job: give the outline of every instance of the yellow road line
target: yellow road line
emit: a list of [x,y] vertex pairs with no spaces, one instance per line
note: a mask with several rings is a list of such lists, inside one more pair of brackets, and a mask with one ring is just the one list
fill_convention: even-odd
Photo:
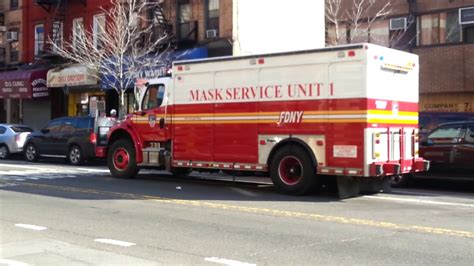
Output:
[[307,213],[292,211],[287,211],[274,209],[242,206],[224,204],[193,200],[184,200],[144,195],[106,191],[68,187],[40,184],[25,182],[17,182],[17,184],[33,187],[57,190],[71,192],[87,193],[91,194],[113,196],[131,199],[143,199],[163,203],[177,204],[187,206],[205,207],[214,209],[231,210],[248,213],[253,213],[270,215],[279,217],[300,218],[304,218],[319,221],[332,222],[341,224],[356,225],[360,225],[379,228],[401,230],[405,231],[443,235],[470,238],[474,238],[474,232],[432,227],[413,225],[409,225],[371,220],[316,214],[318,213]]

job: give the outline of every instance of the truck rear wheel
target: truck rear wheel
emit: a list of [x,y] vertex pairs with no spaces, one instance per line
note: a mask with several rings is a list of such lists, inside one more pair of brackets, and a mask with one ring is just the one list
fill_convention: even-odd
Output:
[[107,157],[107,163],[111,173],[113,177],[122,178],[134,178],[139,170],[136,163],[136,158],[135,149],[133,145],[130,141],[124,139],[120,139],[112,144]]
[[274,185],[278,191],[286,194],[299,195],[303,195],[312,192],[316,188],[318,181],[315,167],[308,153],[302,148],[298,146],[285,146],[277,151],[271,162],[270,169],[270,175]]

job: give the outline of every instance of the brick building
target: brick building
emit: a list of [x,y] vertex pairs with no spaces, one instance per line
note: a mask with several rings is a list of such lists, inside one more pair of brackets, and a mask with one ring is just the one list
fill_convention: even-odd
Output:
[[[21,33],[22,21],[21,0],[0,0],[0,71],[16,70],[21,63],[21,49],[22,37]],[[19,117],[18,108],[18,101],[2,100],[0,97],[0,121],[6,121],[7,116],[11,117],[14,121],[18,121]]]
[[178,49],[184,49],[199,46],[203,46],[208,48],[208,53],[210,57],[228,55],[232,55],[232,33],[233,23],[232,14],[233,0],[164,0],[165,15],[171,22],[175,31],[178,44]]
[[[474,117],[474,0],[452,0],[440,1],[418,0],[391,0],[388,14],[382,18],[375,20],[369,27],[365,22],[360,22],[360,29],[356,34],[347,17],[341,16],[339,29],[342,33],[338,43],[359,42],[371,42],[412,52],[420,56],[420,123],[430,123],[438,117],[449,116],[443,113],[455,113],[461,117]],[[367,17],[361,17],[360,21],[365,21],[383,8],[387,1],[378,1],[365,13]],[[327,43],[333,44],[336,38],[333,24],[327,20]],[[343,0],[342,15],[347,10],[354,9],[352,1]]]

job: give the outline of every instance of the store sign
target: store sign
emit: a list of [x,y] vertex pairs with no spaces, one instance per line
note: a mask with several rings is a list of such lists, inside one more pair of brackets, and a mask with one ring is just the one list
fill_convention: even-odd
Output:
[[445,102],[443,103],[427,103],[423,104],[422,112],[423,111],[427,111],[446,112],[473,112],[472,105],[470,102],[459,103],[449,102]]
[[35,98],[48,97],[49,95],[45,77],[46,75],[46,70],[30,70],[26,71],[20,71],[4,72],[0,74],[0,99],[6,98],[23,99],[30,99]]
[[34,98],[46,97],[50,95],[49,94],[47,86],[47,82],[45,78],[37,78],[31,82],[32,92],[33,99]]
[[97,79],[94,78],[95,75],[87,67],[79,65],[75,65],[77,66],[73,66],[65,68],[59,68],[50,70],[47,75],[47,87],[62,87],[66,86],[70,87],[79,86],[96,85],[98,84]]

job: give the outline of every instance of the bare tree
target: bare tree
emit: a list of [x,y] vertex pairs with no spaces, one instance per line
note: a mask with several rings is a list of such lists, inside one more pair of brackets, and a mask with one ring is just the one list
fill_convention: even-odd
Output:
[[387,18],[392,13],[393,1],[389,0],[379,1],[381,0],[325,0],[326,21],[327,26],[326,30],[328,35],[327,44],[329,46],[337,45],[345,43],[353,43],[357,38],[361,38],[363,36],[364,41],[370,42],[375,40],[378,37],[370,35],[374,27],[377,22]]
[[170,41],[170,35],[168,31],[162,31],[157,35],[155,28],[157,22],[147,18],[147,11],[154,8],[159,3],[142,0],[111,0],[111,8],[103,10],[106,23],[97,23],[96,29],[79,26],[72,35],[69,41],[65,41],[61,47],[49,40],[52,47],[52,52],[72,62],[83,65],[90,69],[95,78],[108,77],[107,84],[118,92],[120,96],[120,116],[125,115],[125,90],[133,86],[138,73],[142,70],[148,68],[157,63],[156,60],[149,60],[153,56],[158,56],[158,50],[162,51]]

